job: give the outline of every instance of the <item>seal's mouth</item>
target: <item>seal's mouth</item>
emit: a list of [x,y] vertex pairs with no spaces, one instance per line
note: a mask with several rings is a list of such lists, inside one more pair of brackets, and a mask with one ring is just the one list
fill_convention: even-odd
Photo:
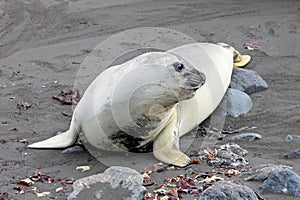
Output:
[[205,84],[206,78],[204,73],[200,72],[194,68],[191,69],[188,70],[187,69],[183,75],[185,79],[177,85],[177,89],[173,90],[175,91],[179,92],[178,93],[179,100],[184,100],[192,98],[200,87]]
[[186,88],[180,87],[179,97],[182,97],[178,99],[183,100],[189,99],[195,96],[196,91],[200,88],[199,87],[191,88]]

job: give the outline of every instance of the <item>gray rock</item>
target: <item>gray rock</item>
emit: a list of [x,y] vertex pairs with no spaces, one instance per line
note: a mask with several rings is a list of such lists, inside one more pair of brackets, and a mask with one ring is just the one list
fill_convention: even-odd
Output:
[[268,178],[268,179],[264,181],[262,186],[259,187],[256,191],[260,193],[267,192],[275,193],[292,195],[295,196],[300,197],[300,176],[292,171],[288,169],[272,173]]
[[286,142],[289,143],[293,141],[293,136],[291,135],[287,135],[285,139]]
[[237,117],[243,114],[245,114],[249,112],[253,104],[251,98],[245,93],[236,89],[228,88],[224,97],[214,113],[218,111],[219,115],[224,116],[229,115],[233,117]]
[[245,173],[249,175],[248,177],[244,178],[244,180],[249,181],[263,181],[267,179],[272,173],[281,171],[287,169],[292,169],[292,167],[283,165],[269,164],[264,164],[266,165],[261,165],[253,168],[247,172]]
[[244,133],[234,136],[230,137],[229,140],[240,140],[244,138],[250,138],[249,142],[250,140],[250,142],[255,140],[256,139],[262,139],[262,138],[261,134],[255,133]]
[[143,199],[144,193],[146,192],[146,188],[143,185],[143,177],[140,173],[135,170],[130,168],[117,166],[109,167],[104,173],[97,174],[77,180],[73,184],[73,191],[68,197],[69,200],[74,199],[82,199],[82,197],[88,197],[88,199],[102,199],[104,198],[108,200],[111,199],[121,198],[125,200],[138,200]]
[[80,146],[73,146],[71,147],[70,147],[62,151],[61,153],[66,154],[79,152],[83,151],[83,148]]
[[248,94],[250,94],[262,91],[268,88],[268,85],[258,73],[253,71],[239,68],[234,67],[231,79],[230,88],[237,89],[244,92]]
[[297,158],[300,157],[300,149],[296,149],[298,150],[295,150],[291,152],[284,155],[284,158],[291,159]]
[[201,195],[199,199],[200,200],[258,200],[257,196],[253,190],[246,186],[235,184],[229,182],[219,181],[221,182],[217,182],[205,190],[204,191]]
[[109,168],[103,173],[111,177],[110,180],[110,184],[113,189],[115,189],[119,187],[120,186],[123,188],[127,189],[132,192],[133,195],[128,199],[143,199],[143,196],[146,190],[146,189],[143,185],[143,178],[142,174],[133,169],[125,167],[115,166]]

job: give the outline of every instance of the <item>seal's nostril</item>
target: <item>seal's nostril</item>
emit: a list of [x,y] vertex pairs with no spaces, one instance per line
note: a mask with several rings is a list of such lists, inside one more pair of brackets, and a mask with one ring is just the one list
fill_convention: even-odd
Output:
[[200,76],[196,75],[192,75],[188,78],[187,83],[188,85],[192,87],[199,87],[202,83],[202,78]]

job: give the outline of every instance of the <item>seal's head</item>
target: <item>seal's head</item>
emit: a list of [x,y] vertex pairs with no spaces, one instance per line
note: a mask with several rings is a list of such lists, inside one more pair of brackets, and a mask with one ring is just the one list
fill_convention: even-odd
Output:
[[171,64],[171,69],[173,66],[173,68],[175,72],[175,76],[178,81],[178,85],[174,87],[170,86],[171,89],[176,92],[179,100],[183,100],[191,98],[194,94],[194,92],[202,86],[205,82],[205,75],[194,68],[192,65],[185,61],[181,59],[180,61],[175,62]]
[[[138,69],[144,71],[145,77],[143,73],[139,73],[139,77],[143,76],[143,85],[147,85],[147,89],[148,93],[144,93],[143,96],[149,99],[158,99],[156,98],[165,99],[165,104],[173,104],[183,100],[189,99],[193,97],[196,90],[200,88],[205,82],[205,75],[201,72],[200,72],[188,62],[178,56],[168,52],[150,52],[137,57],[135,63]],[[156,94],[148,91],[155,90]]]

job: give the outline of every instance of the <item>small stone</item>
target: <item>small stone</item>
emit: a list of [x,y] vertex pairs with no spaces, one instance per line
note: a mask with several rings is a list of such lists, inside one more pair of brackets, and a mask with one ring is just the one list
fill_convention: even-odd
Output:
[[286,142],[289,143],[293,141],[293,136],[291,135],[287,135],[285,139]]
[[270,175],[267,180],[264,181],[262,186],[259,187],[256,191],[259,193],[270,192],[272,193],[285,194],[300,197],[300,176],[294,172],[288,169],[280,171],[276,172],[275,172]]
[[15,70],[14,69],[13,74],[19,76],[20,74],[20,70]]
[[78,23],[83,24],[87,24],[89,22],[85,21],[83,21],[83,20]]
[[268,87],[268,85],[258,73],[253,71],[239,68],[234,67],[231,79],[230,88],[237,89],[244,92],[248,94],[250,94],[262,91],[267,89]]
[[255,133],[244,133],[234,136],[230,137],[229,140],[240,140],[244,138],[250,138],[249,142],[250,140],[250,142],[255,140],[258,139],[262,139],[262,138],[261,134]]
[[84,149],[80,146],[74,146],[70,147],[62,151],[61,153],[66,154],[71,153],[84,151],[82,150]]
[[97,199],[101,199],[103,191],[104,190],[98,190],[100,191],[96,191],[94,194],[94,198]]
[[296,149],[298,150],[295,150],[291,152],[284,155],[284,158],[290,159],[294,159],[295,158],[300,157],[300,149]]
[[201,195],[199,199],[200,200],[212,200],[210,199],[217,200],[258,200],[257,196],[253,190],[246,186],[241,185],[223,181],[219,181],[214,184],[205,190],[204,191]]

